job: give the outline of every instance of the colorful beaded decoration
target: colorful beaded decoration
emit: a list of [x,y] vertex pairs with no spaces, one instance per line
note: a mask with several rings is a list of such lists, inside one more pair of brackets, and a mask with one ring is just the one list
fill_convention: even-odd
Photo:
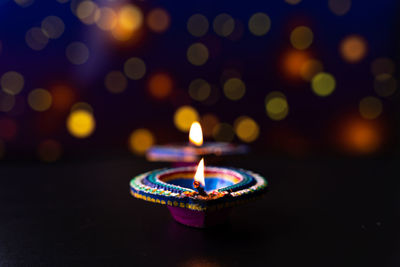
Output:
[[207,199],[203,199],[196,196],[197,192],[193,187],[194,175],[196,170],[196,166],[189,166],[191,167],[169,168],[156,170],[142,174],[132,179],[130,183],[131,193],[134,197],[156,203],[199,211],[213,210],[218,209],[235,206],[249,201],[265,192],[268,184],[265,178],[255,173],[245,170],[232,168],[210,167],[205,167],[205,190],[209,196],[214,196]]

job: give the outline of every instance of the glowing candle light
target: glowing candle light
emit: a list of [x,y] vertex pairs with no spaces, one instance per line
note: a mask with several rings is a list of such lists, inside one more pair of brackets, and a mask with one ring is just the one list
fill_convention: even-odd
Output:
[[193,122],[190,128],[189,135],[189,139],[191,143],[197,146],[201,146],[203,143],[203,135],[201,126],[199,122],[195,121],[196,122]]
[[205,186],[204,169],[204,159],[202,158],[199,163],[197,167],[197,169],[194,178],[195,182],[197,182],[201,184],[203,186]]

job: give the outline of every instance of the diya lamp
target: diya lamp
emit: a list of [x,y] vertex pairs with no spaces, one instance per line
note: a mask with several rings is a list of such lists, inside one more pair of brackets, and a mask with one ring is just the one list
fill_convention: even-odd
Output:
[[232,208],[252,200],[260,196],[266,191],[267,185],[266,179],[259,175],[250,171],[241,169],[222,167],[204,167],[204,159],[201,159],[197,167],[193,166],[160,169],[148,172],[137,176],[131,180],[130,185],[131,193],[134,197],[155,203],[167,206],[173,218],[178,222],[185,225],[198,228],[203,228],[223,223],[227,220]]
[[190,128],[189,135],[189,143],[154,146],[147,151],[146,156],[149,161],[159,161],[172,162],[174,166],[180,166],[195,165],[202,157],[206,157],[210,161],[214,161],[222,156],[234,155],[248,153],[248,147],[244,145],[236,145],[225,142],[203,142],[203,136],[201,126],[199,122],[193,122]]

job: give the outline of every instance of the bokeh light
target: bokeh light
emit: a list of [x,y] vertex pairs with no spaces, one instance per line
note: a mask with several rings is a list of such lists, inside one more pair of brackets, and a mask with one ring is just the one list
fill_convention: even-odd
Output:
[[237,118],[234,123],[234,127],[236,134],[239,138],[241,140],[245,142],[251,142],[255,141],[258,137],[260,132],[259,127],[256,121],[251,118],[247,116],[242,116],[238,118]]
[[13,119],[5,117],[1,117],[3,118],[0,118],[0,138],[6,141],[12,140],[16,136],[17,132],[17,125],[15,121]]
[[159,8],[155,8],[148,13],[146,21],[147,22],[147,26],[154,32],[159,33],[165,32],[168,28],[170,24],[170,17],[167,11],[163,9]]
[[187,53],[187,58],[190,63],[196,66],[200,66],[205,64],[207,62],[209,55],[208,49],[207,48],[204,44],[200,43],[194,43],[188,48]]
[[56,16],[48,16],[42,21],[41,26],[41,28],[43,32],[46,36],[47,37],[51,39],[56,39],[60,37],[63,33],[65,29],[65,25],[61,18],[60,18]]
[[374,89],[377,94],[382,97],[386,97],[390,96],[394,94],[397,88],[397,82],[395,78],[392,75],[384,73],[384,74],[377,75],[375,78],[374,85]]
[[24,8],[31,6],[34,2],[34,0],[14,0],[15,3]]
[[195,121],[199,121],[199,117],[198,113],[193,107],[185,105],[177,109],[174,115],[174,123],[177,128],[181,131],[185,132],[189,132],[191,124]]
[[286,3],[293,5],[299,4],[301,1],[302,0],[285,0]]
[[203,79],[195,79],[190,83],[188,92],[191,98],[198,101],[203,101],[207,99],[210,95],[211,91],[211,87],[208,82]]
[[89,50],[87,46],[83,43],[81,42],[74,42],[70,44],[69,44],[66,49],[66,56],[67,58],[72,64],[79,65],[83,64],[88,60],[89,56]]
[[85,102],[79,102],[75,103],[71,108],[70,111],[72,112],[78,110],[84,110],[88,112],[93,113],[93,107],[89,104]]
[[277,121],[282,120],[287,117],[287,116],[289,112],[289,106],[286,97],[283,93],[277,91],[273,91],[266,96],[265,102],[265,106],[268,117],[272,119]]
[[76,110],[71,112],[67,119],[67,128],[70,134],[75,137],[78,138],[85,138],[91,135],[95,129],[95,120],[92,113],[85,110]]
[[325,72],[321,72],[314,76],[311,82],[311,85],[313,92],[319,96],[323,97],[328,96],[335,90],[336,84],[335,78],[330,74]]
[[6,93],[2,91],[0,91],[0,111],[4,112],[8,112],[12,110],[15,104],[15,97],[12,95]]
[[8,71],[1,76],[0,84],[3,91],[11,95],[16,95],[20,93],[24,86],[25,80],[24,82],[24,77],[19,73],[15,71]]
[[141,26],[143,22],[143,15],[141,11],[138,7],[134,5],[129,4],[122,7],[118,14],[119,25],[124,29],[132,32],[138,30]]
[[350,35],[343,39],[340,44],[340,53],[344,60],[350,63],[354,63],[358,62],[364,58],[366,56],[367,52],[367,44],[365,40],[362,36],[358,35]]
[[291,78],[298,78],[302,77],[301,72],[304,65],[311,60],[311,59],[308,53],[304,51],[292,50],[291,50],[286,53],[283,56],[282,64],[283,70],[286,75]]
[[219,123],[214,127],[213,134],[214,139],[219,142],[232,142],[234,138],[235,133],[233,128],[230,124],[226,123]]
[[39,88],[31,91],[28,96],[28,103],[29,105],[33,110],[41,112],[46,110],[50,108],[52,103],[52,96],[47,90]]
[[125,76],[122,72],[118,71],[110,71],[106,76],[104,82],[106,88],[109,92],[114,93],[119,93],[123,92],[127,88],[128,82],[127,78]]
[[142,79],[146,72],[146,66],[143,60],[139,58],[135,57],[132,57],[125,62],[124,67],[124,72],[127,77],[133,80],[137,80]]
[[233,18],[229,15],[225,13],[224,13],[217,15],[213,22],[213,27],[216,34],[220,36],[225,37],[229,36],[234,30],[235,26],[235,22]]
[[323,65],[319,60],[313,59],[309,59],[311,60],[307,60],[301,67],[300,70],[300,74],[302,78],[306,81],[311,81],[314,76],[319,73],[323,71]]
[[257,36],[261,36],[267,34],[270,29],[271,25],[271,21],[268,15],[264,13],[259,12],[251,16],[251,17],[248,23],[248,26],[251,33]]
[[395,65],[392,59],[384,57],[379,57],[381,58],[376,58],[371,64],[371,71],[374,76],[376,76],[382,74],[388,74],[392,75],[394,73],[395,69]]
[[75,100],[76,97],[74,92],[70,87],[63,85],[58,85],[53,87],[50,91],[52,96],[52,108],[53,108],[59,111],[68,111]]
[[344,149],[351,153],[358,154],[369,154],[374,152],[379,149],[382,144],[383,138],[381,129],[380,125],[373,121],[369,120],[365,120],[358,118],[352,118],[344,122],[341,126],[340,140]]
[[62,153],[62,148],[61,144],[57,141],[50,139],[40,142],[37,149],[37,154],[40,160],[46,162],[54,162],[58,160],[61,157]]
[[149,79],[148,84],[148,88],[151,95],[158,99],[163,99],[169,96],[172,92],[173,86],[173,82],[171,78],[168,74],[164,73],[154,73]]
[[211,137],[213,134],[214,128],[219,124],[219,120],[217,116],[213,114],[209,113],[208,113],[201,116],[200,123],[202,127],[204,137]]
[[374,119],[376,118],[382,113],[383,107],[381,100],[375,97],[369,96],[362,99],[359,104],[359,111],[361,116],[366,119]]
[[91,1],[84,1],[80,2],[75,11],[74,9],[73,11],[76,15],[83,23],[88,25],[96,23],[99,20],[100,16],[99,8],[97,4],[95,2]]
[[240,99],[244,96],[246,91],[246,87],[242,80],[238,78],[232,78],[230,79],[229,79],[224,83],[223,90],[226,97],[231,100],[236,101]]
[[48,38],[44,33],[41,28],[37,27],[30,28],[27,32],[25,36],[25,40],[28,46],[32,49],[38,51],[43,49],[47,46],[48,42]]
[[107,7],[103,7],[98,9],[99,15],[97,20],[96,21],[96,25],[101,29],[107,31],[109,31],[115,28],[117,24],[118,21],[116,12],[111,8]]
[[329,0],[328,3],[329,9],[336,15],[341,16],[346,14],[350,10],[352,1],[350,0]]
[[188,20],[187,25],[187,29],[191,35],[192,35],[196,37],[201,37],[205,35],[208,31],[209,27],[209,23],[207,18],[204,15],[200,14],[193,14]]
[[298,26],[291,32],[290,37],[290,41],[293,47],[297,49],[302,50],[306,49],[312,44],[313,40],[313,33],[310,28],[309,28],[305,26]]
[[155,140],[154,136],[151,131],[147,130],[149,129],[139,128],[141,129],[137,129],[132,132],[129,138],[129,146],[132,152],[139,155],[143,155],[155,142]]

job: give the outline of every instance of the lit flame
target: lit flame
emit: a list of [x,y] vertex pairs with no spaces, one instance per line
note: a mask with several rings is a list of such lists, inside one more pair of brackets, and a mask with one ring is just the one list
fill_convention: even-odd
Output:
[[190,142],[197,146],[201,146],[203,143],[203,136],[202,129],[200,123],[196,121],[197,122],[193,122],[190,128],[189,137]]
[[194,180],[199,182],[203,187],[205,186],[204,169],[204,159],[202,158],[198,165],[194,178]]

